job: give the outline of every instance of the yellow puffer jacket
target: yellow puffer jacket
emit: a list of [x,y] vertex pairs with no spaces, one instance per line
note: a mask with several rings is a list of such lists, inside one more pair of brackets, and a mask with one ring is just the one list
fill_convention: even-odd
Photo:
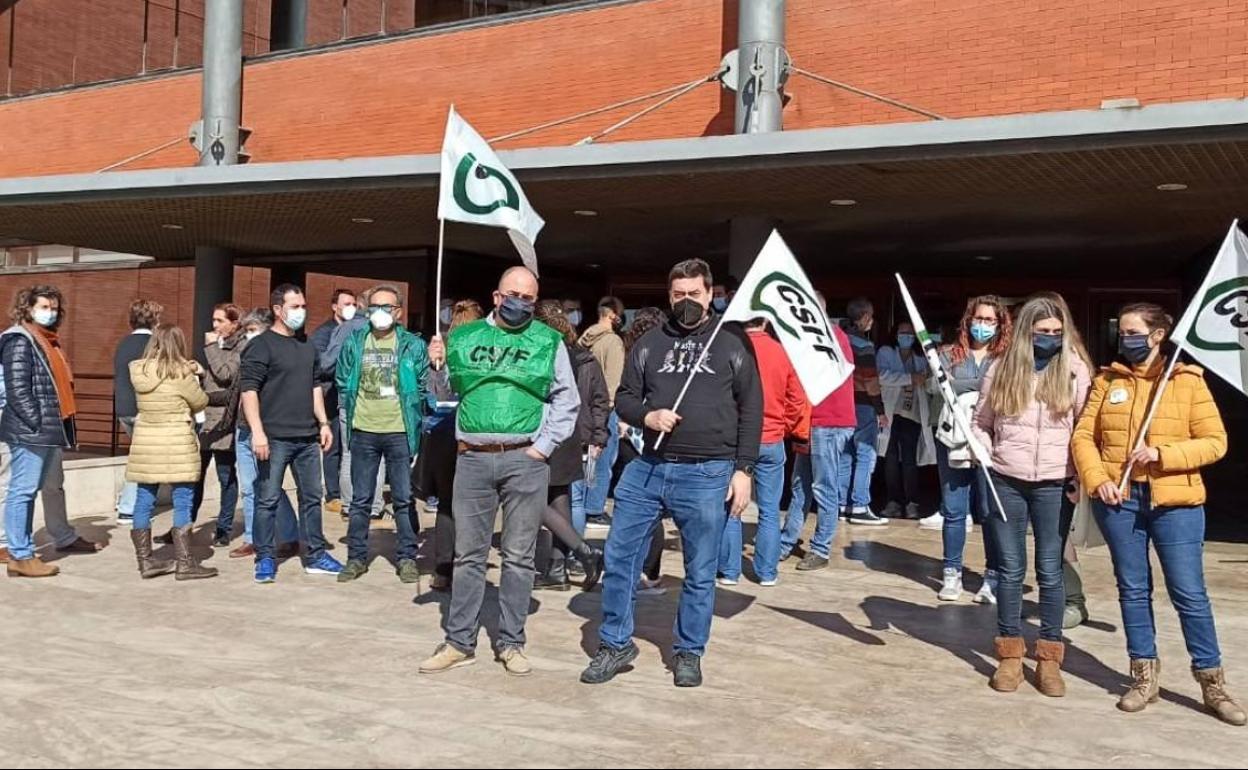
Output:
[[187,483],[199,481],[201,473],[200,445],[194,427],[194,414],[205,409],[209,400],[190,369],[177,378],[159,378],[155,363],[140,359],[129,364],[130,377],[137,397],[138,411],[127,467],[126,480],[138,483]]
[[[1200,367],[1178,364],[1163,394],[1145,444],[1159,450],[1160,462],[1132,471],[1132,480],[1149,482],[1154,506],[1192,506],[1204,504],[1207,495],[1199,469],[1222,458],[1227,450],[1227,433]],[[1156,361],[1153,366],[1132,368],[1120,363],[1104,368],[1097,378],[1073,436],[1072,451],[1084,488],[1092,495],[1107,480],[1119,484],[1152,401],[1153,395],[1164,371],[1164,362]]]

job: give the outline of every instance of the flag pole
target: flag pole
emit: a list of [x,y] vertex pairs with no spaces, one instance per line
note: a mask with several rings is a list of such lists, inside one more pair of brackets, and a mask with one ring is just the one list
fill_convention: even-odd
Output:
[[434,337],[441,340],[441,310],[444,244],[445,218],[439,218],[438,248],[437,257],[437,267],[435,283],[435,330]]
[[[719,322],[700,354],[695,365],[689,374],[675,402],[671,408],[672,412],[677,412],[695,376],[701,368],[709,353],[713,344],[724,324],[726,319],[722,314]],[[657,451],[668,434],[659,432],[652,450]]]
[[[1175,343],[1175,349],[1166,367],[1165,371],[1154,395],[1148,412],[1133,447],[1131,454],[1143,447],[1153,420],[1163,395],[1183,350],[1183,344],[1181,340]],[[1135,463],[1129,454],[1127,465],[1119,485],[1119,493],[1125,495]]]

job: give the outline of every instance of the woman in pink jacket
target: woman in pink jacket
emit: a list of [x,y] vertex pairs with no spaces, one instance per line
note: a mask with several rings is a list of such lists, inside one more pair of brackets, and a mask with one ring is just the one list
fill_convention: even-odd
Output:
[[1066,694],[1060,671],[1064,656],[1062,622],[1065,600],[1062,557],[1073,506],[1062,499],[1076,500],[1078,492],[1070,450],[1071,437],[1090,388],[1090,365],[1064,299],[1054,293],[1031,297],[1018,312],[1013,339],[1003,355],[985,375],[972,429],[991,454],[993,483],[1004,507],[1004,519],[994,503],[985,526],[998,545],[1001,571],[997,593],[999,634],[994,643],[1000,664],[989,685],[1001,692],[1014,692],[1023,681],[1025,648],[1021,627],[1022,587],[1026,572],[1026,536],[1029,521],[1034,532],[1036,577],[1039,588],[1041,629],[1035,652],[1037,689],[1047,696],[1060,697]]

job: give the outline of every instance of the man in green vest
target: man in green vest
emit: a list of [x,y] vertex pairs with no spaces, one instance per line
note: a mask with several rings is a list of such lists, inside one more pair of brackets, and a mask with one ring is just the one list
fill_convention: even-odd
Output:
[[431,378],[437,398],[449,400],[453,392],[461,398],[456,425],[459,453],[454,484],[453,505],[456,529],[455,563],[450,607],[446,619],[446,641],[420,667],[420,673],[439,673],[474,663],[486,582],[486,567],[498,508],[503,510],[499,596],[500,613],[497,656],[509,674],[523,676],[533,670],[524,654],[526,620],[534,579],[535,546],[547,500],[549,475],[548,456],[574,432],[580,402],[570,359],[560,334],[532,318],[538,296],[537,277],[524,267],[506,270],[493,296],[495,309],[486,319],[457,327],[444,344],[439,336],[430,341],[429,356],[436,370]]
[[425,342],[402,327],[403,305],[398,287],[383,283],[365,294],[367,325],[353,331],[343,344],[335,367],[336,388],[345,417],[341,425],[343,441],[347,442],[351,452],[352,498],[349,502],[348,561],[338,576],[338,582],[351,582],[368,572],[368,536],[379,468],[384,457],[392,495],[398,542],[396,551],[397,573],[403,583],[416,583],[420,580],[416,562],[418,522],[414,507],[409,469],[418,451],[426,399],[429,368]]

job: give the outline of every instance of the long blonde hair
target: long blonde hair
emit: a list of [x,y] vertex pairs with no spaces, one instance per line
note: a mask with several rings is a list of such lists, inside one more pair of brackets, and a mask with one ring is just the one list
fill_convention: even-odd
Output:
[[189,374],[192,369],[189,359],[187,344],[182,330],[174,324],[160,324],[153,332],[143,354],[144,370],[155,363],[157,377],[164,379],[175,379]]
[[[990,403],[994,410],[1004,416],[1018,416],[1035,400],[1046,405],[1053,414],[1065,414],[1074,408],[1074,390],[1072,379],[1076,358],[1088,366],[1088,357],[1065,300],[1055,293],[1047,292],[1029,298],[1015,316],[1013,337],[997,365],[989,395]],[[1037,322],[1055,318],[1062,322],[1063,342],[1061,350],[1043,371],[1037,375],[1033,345],[1033,328]]]

